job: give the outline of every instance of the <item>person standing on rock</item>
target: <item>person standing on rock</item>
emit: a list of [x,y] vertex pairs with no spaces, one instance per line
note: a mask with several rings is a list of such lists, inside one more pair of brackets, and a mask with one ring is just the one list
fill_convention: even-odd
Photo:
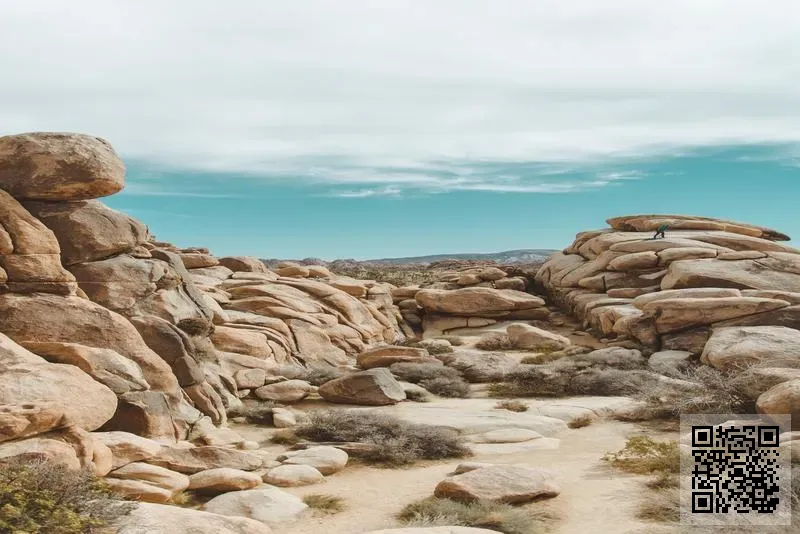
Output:
[[665,237],[665,231],[669,228],[669,224],[663,224],[658,227],[654,236],[652,239],[666,238]]

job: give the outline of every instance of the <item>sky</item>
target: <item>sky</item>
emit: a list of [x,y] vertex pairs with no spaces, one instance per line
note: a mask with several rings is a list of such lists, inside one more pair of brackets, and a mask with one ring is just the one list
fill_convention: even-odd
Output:
[[2,0],[0,14],[0,135],[31,131],[75,131],[109,139],[127,165],[127,188],[104,202],[146,222],[157,237],[184,246],[208,246],[216,254],[250,254],[263,257],[369,258],[566,246],[578,231],[603,227],[608,217],[638,213],[675,213],[722,217],[762,225],[800,236],[800,218],[796,216],[800,187],[800,5],[795,1],[708,0],[569,0],[336,0],[169,0]]

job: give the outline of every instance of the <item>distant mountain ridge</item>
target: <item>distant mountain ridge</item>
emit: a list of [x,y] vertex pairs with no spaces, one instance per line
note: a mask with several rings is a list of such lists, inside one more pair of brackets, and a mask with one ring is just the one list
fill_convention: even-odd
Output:
[[492,260],[502,264],[511,263],[520,263],[543,262],[558,250],[542,249],[520,249],[491,253],[467,253],[441,254],[411,257],[389,258],[366,260],[362,263],[391,264],[418,264],[431,263],[444,260]]

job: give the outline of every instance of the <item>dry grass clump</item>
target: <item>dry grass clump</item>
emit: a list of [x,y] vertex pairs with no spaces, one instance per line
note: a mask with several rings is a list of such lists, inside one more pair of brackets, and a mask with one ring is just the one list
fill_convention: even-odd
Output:
[[309,494],[302,498],[303,502],[313,510],[327,514],[334,514],[339,513],[345,510],[346,506],[343,499],[334,495],[322,494]]
[[406,389],[405,392],[407,400],[414,402],[430,402],[431,398],[427,391],[414,388],[415,389]]
[[498,409],[503,409],[514,412],[524,412],[528,410],[529,406],[525,403],[521,401],[517,400],[512,400],[503,400],[496,403],[495,408]]
[[282,366],[278,371],[280,375],[290,379],[297,379],[306,381],[315,386],[319,386],[331,380],[345,376],[348,372],[340,368],[329,366],[316,365],[311,367],[306,368],[298,366]]
[[295,433],[298,437],[319,442],[357,442],[373,446],[361,456],[365,461],[392,466],[406,465],[418,460],[428,459],[459,458],[469,456],[470,452],[463,437],[457,431],[444,427],[409,423],[389,415],[359,411],[331,410],[310,413],[310,423],[296,428]]
[[506,504],[489,501],[479,501],[471,503],[462,503],[446,499],[431,497],[408,504],[396,517],[406,525],[414,527],[461,526],[491,530],[507,534],[540,534],[545,532],[547,524],[553,520],[552,515],[540,509],[520,508]]
[[680,449],[677,441],[656,441],[646,436],[635,436],[628,439],[625,446],[622,450],[612,453],[608,453],[604,456],[604,460],[614,467],[630,473],[639,474],[656,474],[667,473],[678,474],[680,470]]
[[114,499],[114,495],[100,479],[96,478],[87,470],[74,471],[58,464],[42,461],[12,461],[3,463],[0,469],[0,532],[17,533],[44,533],[77,534],[97,532],[132,510],[134,505]]
[[454,352],[454,350],[451,345],[422,342],[414,339],[407,339],[398,343],[396,345],[417,348],[425,348],[429,354],[432,355],[446,354]]
[[678,441],[656,441],[646,436],[630,437],[622,450],[604,455],[604,460],[614,467],[633,474],[655,475],[646,485],[650,490],[643,495],[639,503],[637,515],[640,519],[662,522],[677,522],[680,517],[680,484],[679,480],[681,455]]
[[475,344],[475,348],[487,351],[509,351],[515,349],[507,334],[492,334],[481,339]]
[[594,417],[589,414],[585,414],[580,416],[575,417],[569,420],[567,424],[568,428],[572,429],[576,429],[586,427],[591,425],[594,421]]
[[457,370],[436,363],[395,363],[388,368],[398,379],[419,385],[431,393],[444,397],[464,398],[469,396],[470,392],[469,384]]
[[446,336],[441,336],[436,339],[442,339],[449,342],[452,346],[461,346],[465,343],[464,339],[458,336],[450,335]]

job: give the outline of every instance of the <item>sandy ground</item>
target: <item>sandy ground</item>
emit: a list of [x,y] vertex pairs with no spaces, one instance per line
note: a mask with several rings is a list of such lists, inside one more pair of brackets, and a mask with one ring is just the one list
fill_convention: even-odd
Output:
[[[562,487],[562,493],[556,498],[527,505],[533,507],[545,507],[560,517],[549,532],[562,534],[655,532],[649,524],[638,521],[634,517],[637,500],[646,478],[629,476],[607,468],[601,460],[604,453],[622,448],[628,437],[645,431],[633,425],[614,421],[600,420],[587,427],[563,431],[556,436],[560,441],[557,447],[504,454],[500,452],[504,446],[492,446],[491,454],[479,453],[468,460],[504,464],[516,464],[551,469]],[[321,515],[310,511],[296,522],[273,529],[276,534],[358,534],[386,528],[397,528],[401,526],[394,517],[406,504],[431,495],[437,483],[455,469],[459,460],[421,463],[405,469],[386,469],[354,464],[336,474],[327,477],[323,483],[299,488],[284,488],[288,492],[301,497],[310,494],[329,494],[339,496],[346,504],[346,511],[333,515]],[[269,446],[277,455],[284,447]],[[507,449],[516,450],[510,444]]]

